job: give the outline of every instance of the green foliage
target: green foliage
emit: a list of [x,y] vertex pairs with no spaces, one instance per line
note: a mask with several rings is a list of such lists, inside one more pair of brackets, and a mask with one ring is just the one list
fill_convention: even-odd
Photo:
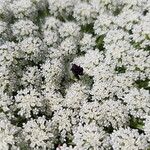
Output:
[[121,67],[116,66],[115,70],[118,74],[121,73],[125,73],[126,70],[125,66],[121,66]]
[[44,21],[45,17],[49,16],[49,11],[47,7],[45,10],[38,10],[38,15],[36,19],[36,24],[40,27],[42,26],[40,25],[44,23]]
[[85,75],[81,77],[81,79],[83,83],[84,84],[91,88],[94,82],[93,79],[94,78],[86,74]]
[[150,79],[146,78],[148,79],[143,80],[139,80],[135,81],[136,86],[139,88],[143,88],[147,90],[150,90],[149,84],[150,80]]
[[85,24],[87,25],[82,25],[81,27],[81,31],[85,33],[89,33],[94,34],[94,31],[93,26],[95,25],[91,24]]
[[143,130],[143,126],[144,126],[143,120],[138,118],[133,118],[135,117],[131,116],[130,123],[130,127],[134,129],[136,129]]
[[123,8],[117,7],[114,11],[113,13],[115,17],[116,16],[119,15],[122,9]]
[[104,50],[104,37],[106,36],[102,35],[100,36],[96,39],[96,47],[100,50]]

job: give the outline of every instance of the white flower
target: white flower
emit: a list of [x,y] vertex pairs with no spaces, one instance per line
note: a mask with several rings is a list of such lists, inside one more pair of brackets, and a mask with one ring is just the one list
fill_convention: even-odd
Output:
[[9,34],[8,26],[6,22],[0,21],[0,35],[3,39],[7,40],[5,39],[9,39],[9,37],[8,32]]
[[28,36],[36,36],[38,33],[38,28],[39,30],[38,26],[36,26],[31,20],[25,19],[27,20],[20,20],[17,22],[16,22],[12,25],[12,29],[13,35],[14,36],[19,40]]
[[136,150],[141,149],[139,150],[144,150],[148,148],[148,144],[147,141],[146,136],[142,134],[140,135],[136,129],[132,129],[128,128],[125,129],[121,128],[118,130],[114,131],[111,135],[111,137],[110,142],[113,148],[113,149],[118,150],[128,150],[128,149],[132,150]]
[[47,88],[43,91],[45,102],[46,100],[47,112],[47,113],[51,113],[51,112],[59,110],[62,106],[62,104],[64,100],[64,99],[60,93],[55,91],[54,89],[50,89],[49,87],[45,87]]
[[150,34],[150,28],[149,26],[150,22],[150,18],[149,20],[150,16],[150,14],[149,12],[146,16],[142,17],[141,18],[140,22],[139,23],[134,25],[132,31],[133,35],[132,33],[131,37],[133,40],[134,41],[137,43],[140,43],[140,45],[143,49],[144,48],[149,45],[150,45],[150,40],[149,42]]
[[[119,98],[123,96],[124,95],[124,91],[128,90],[129,88],[133,87],[133,79],[131,75],[127,73],[122,74],[118,74],[114,75],[113,73],[114,72],[110,70],[112,69],[108,67],[109,70],[105,70],[104,66],[101,67],[101,66],[96,69],[95,70],[94,83],[90,93],[91,93],[94,100],[96,99],[99,100],[104,99],[109,97],[112,98],[115,96],[117,96]],[[98,72],[99,70],[99,74]]]
[[49,8],[49,12],[55,16],[61,15],[63,16],[70,15],[72,13],[73,9],[74,6],[77,1],[78,0],[48,0]]
[[[11,42],[5,42],[5,44],[1,45],[0,48],[0,84],[2,89],[1,90],[10,93],[16,90],[19,84],[18,80],[19,82],[18,76],[21,76],[21,69],[17,66],[18,63],[16,59],[17,59],[19,55],[18,54],[19,48],[17,43]],[[23,63],[22,61],[20,64]]]
[[79,39],[80,37],[80,28],[76,23],[72,22],[65,22],[67,23],[63,23],[61,27],[59,29],[60,36],[63,38],[69,37],[69,36]]
[[41,81],[42,83],[41,75],[40,71],[37,66],[32,66],[34,67],[28,67],[25,72],[24,72],[22,77],[21,80],[21,84],[26,87],[29,86],[33,86],[40,89]]
[[11,124],[9,120],[8,120],[5,115],[6,114],[0,113],[0,150],[9,150],[11,148],[13,150],[17,150],[16,141],[16,135],[19,130],[20,129]]
[[126,0],[122,1],[122,4],[127,6],[124,7],[128,9],[130,8],[131,9],[132,7],[133,10],[140,11],[141,13],[141,9],[145,7],[149,4],[149,0],[132,0],[132,2],[129,0]]
[[75,39],[71,37],[67,37],[69,38],[64,39],[60,45],[60,47],[59,48],[61,53],[66,56],[76,54],[77,50],[77,43]]
[[83,123],[89,123],[92,121],[90,120],[100,121],[99,117],[100,118],[101,111],[100,113],[100,103],[98,101],[94,101],[92,102],[84,102],[82,106],[81,107],[79,115],[80,117],[80,121]]
[[56,59],[52,59],[51,62],[48,58],[42,66],[41,65],[42,71],[42,75],[44,76],[45,80],[46,86],[51,86],[49,87],[55,86],[60,84],[63,73],[63,63],[61,59],[60,59],[54,58]]
[[43,59],[43,55],[46,51],[47,50],[41,39],[36,37],[29,37],[25,39],[19,43],[20,48],[19,53],[20,51],[20,57],[25,59],[26,60],[32,60],[36,62],[41,61]]
[[43,41],[47,44],[45,45],[52,46],[56,46],[59,42],[60,41],[59,38],[58,33],[54,31],[46,30],[45,29],[43,34],[44,38]]
[[60,49],[56,47],[57,48],[53,47],[49,47],[48,50],[48,58],[52,59],[56,59],[54,58],[58,59],[62,59],[62,53]]
[[89,34],[85,33],[83,36],[83,37],[80,42],[80,47],[81,45],[80,50],[85,52],[89,50],[94,48],[96,45],[96,38],[91,35],[93,34]]
[[[10,72],[6,66],[2,66],[4,67],[0,67],[0,88],[1,92],[2,92],[6,91],[7,87],[9,84],[9,74]],[[2,101],[1,103],[3,103]]]
[[148,138],[148,141],[150,141],[150,116],[146,116],[146,118],[144,122],[144,125],[143,129],[145,133]]
[[123,31],[125,30],[119,29],[112,29],[114,30],[109,30],[107,33],[105,39],[104,37],[104,42],[107,46],[107,44],[111,44],[115,43],[120,40],[130,41],[130,38],[128,37],[130,37],[128,32]]
[[134,24],[136,24],[141,20],[139,19],[141,15],[139,12],[129,9],[127,11],[126,9],[122,11],[119,15],[114,18],[116,20],[114,21],[116,25],[122,28],[124,28],[128,30],[131,30],[133,28]]
[[10,4],[10,8],[13,13],[13,14],[15,17],[16,18],[25,18],[23,17],[27,18],[25,17],[30,18],[34,18],[36,14],[37,9],[36,8],[35,4],[30,0],[14,0],[13,3]]
[[80,2],[76,4],[74,9],[74,13],[73,15],[78,22],[79,23],[83,25],[93,23],[93,21],[96,17],[97,16],[97,12],[94,7],[90,4],[85,2]]
[[42,27],[43,32],[44,30],[48,31],[48,30],[52,31],[51,30],[57,31],[61,25],[61,24],[60,20],[59,20],[54,17],[50,16],[45,18],[45,22],[43,26]]
[[0,46],[0,57],[1,55],[0,60],[1,65],[8,67],[11,67],[9,66],[13,63],[14,59],[18,57],[18,50],[19,48],[17,44],[13,42],[5,42],[4,44]]
[[[39,150],[108,150],[112,149],[117,150],[147,150],[150,146],[150,129],[149,131],[150,121],[149,117],[150,113],[149,87],[150,85],[150,57],[149,53],[150,37],[150,0],[47,0],[0,0],[0,113],[0,150],[20,150],[24,149]],[[140,125],[137,119],[143,121],[142,128]],[[138,128],[141,130],[136,130],[132,128]],[[135,118],[134,122],[131,118]]]
[[144,118],[144,116],[149,114],[150,112],[150,99],[149,92],[148,90],[140,89],[139,90],[135,88],[131,88],[127,94],[125,94],[123,99],[124,101],[127,105],[127,106],[129,113],[135,117],[140,118]]
[[5,112],[9,111],[10,110],[9,106],[13,104],[13,101],[11,97],[10,97],[5,93],[1,90],[0,93],[0,108]]
[[18,93],[15,97],[15,104],[16,108],[20,111],[18,111],[18,115],[23,116],[26,118],[30,118],[31,117],[31,113],[33,113],[33,115],[39,114],[38,113],[41,108],[42,108],[42,104],[43,98],[35,89],[31,88],[26,88],[26,89],[18,91]]
[[108,149],[109,146],[107,142],[108,142],[107,139],[107,135],[103,129],[103,128],[98,127],[95,122],[90,122],[92,123],[83,125],[79,124],[79,125],[74,131],[73,129],[74,137],[73,141],[77,148],[78,149],[91,149],[89,148],[95,149],[99,149],[104,150],[106,148],[105,145],[106,144]]
[[34,150],[42,148],[44,150],[48,149],[46,148],[50,148],[50,149],[54,147],[53,142],[55,140],[52,129],[51,122],[51,121],[46,120],[44,116],[42,117],[37,117],[39,118],[32,120],[34,119],[29,120],[26,124],[23,125],[23,137],[27,143],[29,140],[29,144],[30,148],[34,149]]
[[100,36],[101,35],[105,34],[111,29],[115,29],[116,26],[114,24],[114,17],[109,14],[105,14],[105,12],[103,15],[103,13],[99,15],[96,20],[94,24],[94,30],[96,34]]
[[99,120],[98,119],[99,124],[100,124],[107,127],[112,126],[113,128],[117,128],[125,126],[127,126],[129,121],[128,111],[126,106],[124,105],[119,101],[117,101],[109,99],[110,100],[108,100],[104,102],[100,106],[100,111],[99,109],[100,113]]
[[144,72],[145,76],[149,76],[146,72],[147,68],[148,69],[150,65],[149,59],[150,60],[149,52],[147,51],[134,49],[130,49],[130,51],[127,51],[125,55],[124,53],[122,59],[122,64],[127,67],[127,70],[132,71],[130,70],[134,71],[138,69],[142,72],[140,73]]
[[98,49],[94,49],[96,50],[88,50],[84,56],[80,56],[74,59],[72,63],[80,66],[84,69],[84,72],[90,76],[93,76],[94,71],[95,67],[99,65],[99,63],[103,60],[103,56],[101,52],[100,53]]
[[69,108],[80,108],[83,104],[83,103],[87,101],[88,95],[88,90],[86,86],[81,84],[82,83],[75,83],[71,85],[66,91],[66,93],[64,103],[64,107],[65,105]]
[[114,60],[118,60],[120,57],[121,59],[124,54],[125,56],[127,52],[133,50],[134,50],[132,46],[128,41],[124,40],[119,40],[113,43],[107,44],[109,43],[104,42],[106,43],[104,45],[107,51],[106,52],[106,58],[108,59],[109,57],[113,57]]
[[59,146],[55,149],[58,150],[77,150],[71,146],[67,146],[67,144],[65,143],[61,146]]
[[7,19],[9,18],[9,20],[11,16],[10,11],[10,6],[11,0],[0,0],[0,15],[1,17],[0,18],[5,19],[8,21]]
[[60,138],[64,141],[66,140],[67,134],[68,133],[70,133],[73,127],[73,120],[77,121],[75,120],[78,120],[74,117],[77,116],[78,113],[77,112],[73,112],[71,109],[67,109],[60,107],[61,108],[56,111],[55,110],[52,118],[52,124],[57,127],[58,130],[60,134]]

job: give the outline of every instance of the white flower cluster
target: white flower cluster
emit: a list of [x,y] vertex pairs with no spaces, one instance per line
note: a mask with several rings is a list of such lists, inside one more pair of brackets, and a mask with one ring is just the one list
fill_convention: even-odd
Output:
[[150,0],[47,0],[0,0],[0,150],[150,150],[150,47]]
[[112,145],[113,149],[117,150],[124,149],[124,150],[127,149],[135,150],[138,149],[144,150],[147,149],[148,143],[146,142],[147,140],[146,136],[142,135],[144,134],[139,134],[137,130],[136,129],[124,128],[126,129],[120,128],[119,130],[115,131],[111,134],[111,138],[110,142]]
[[109,150],[109,142],[107,141],[108,139],[107,135],[104,131],[103,128],[98,127],[95,122],[91,122],[91,123],[83,125],[78,124],[80,125],[73,131],[74,133],[74,137],[73,141],[76,145],[76,149],[82,149],[80,150],[89,149],[101,149],[103,150],[104,145],[108,142],[108,145],[107,146]]
[[15,18],[20,18],[18,19],[26,17],[29,18],[27,17],[31,18],[35,17],[36,9],[36,5],[31,1],[33,0],[15,0],[11,3],[13,4],[10,4],[10,9],[12,12]]
[[53,142],[52,142],[54,139],[55,138],[52,132],[51,126],[51,122],[46,120],[44,116],[33,120],[33,119],[28,121],[27,123],[23,125],[23,133],[22,133],[26,142],[29,142],[30,147],[34,149],[34,150],[39,149],[40,149],[41,146],[43,150],[46,150],[49,146],[49,148],[53,148]]
[[19,20],[19,21],[12,25],[12,28],[13,36],[17,38],[15,39],[21,40],[22,38],[26,38],[26,36],[34,36],[32,35],[36,36],[38,31],[38,26],[37,26],[30,20]]
[[0,150],[2,150],[6,149],[6,150],[11,148],[13,150],[19,150],[19,147],[17,147],[17,140],[16,135],[18,134],[19,130],[19,128],[11,124],[11,123],[7,118],[5,114],[1,113],[0,114]]
[[28,88],[20,91],[18,91],[18,93],[15,97],[16,108],[19,110],[18,113],[18,115],[23,116],[27,117],[25,118],[30,118],[32,113],[33,115],[38,113],[39,109],[42,108],[42,97],[38,92],[37,93],[35,89],[31,88],[30,89]]

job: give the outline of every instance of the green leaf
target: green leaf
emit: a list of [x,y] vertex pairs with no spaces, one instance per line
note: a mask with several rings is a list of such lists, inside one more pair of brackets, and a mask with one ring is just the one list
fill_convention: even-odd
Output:
[[143,120],[139,118],[135,118],[132,116],[131,115],[130,123],[130,127],[134,129],[138,129],[143,130],[143,126],[144,126]]
[[104,35],[99,36],[96,40],[96,47],[100,50],[104,50]]

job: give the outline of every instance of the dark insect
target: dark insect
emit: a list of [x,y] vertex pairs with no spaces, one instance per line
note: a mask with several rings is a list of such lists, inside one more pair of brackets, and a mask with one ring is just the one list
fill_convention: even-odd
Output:
[[148,12],[147,8],[146,10],[143,11],[143,15],[145,16]]
[[82,76],[83,74],[83,68],[75,64],[72,64],[72,66],[71,70],[77,79],[79,79],[79,75]]

